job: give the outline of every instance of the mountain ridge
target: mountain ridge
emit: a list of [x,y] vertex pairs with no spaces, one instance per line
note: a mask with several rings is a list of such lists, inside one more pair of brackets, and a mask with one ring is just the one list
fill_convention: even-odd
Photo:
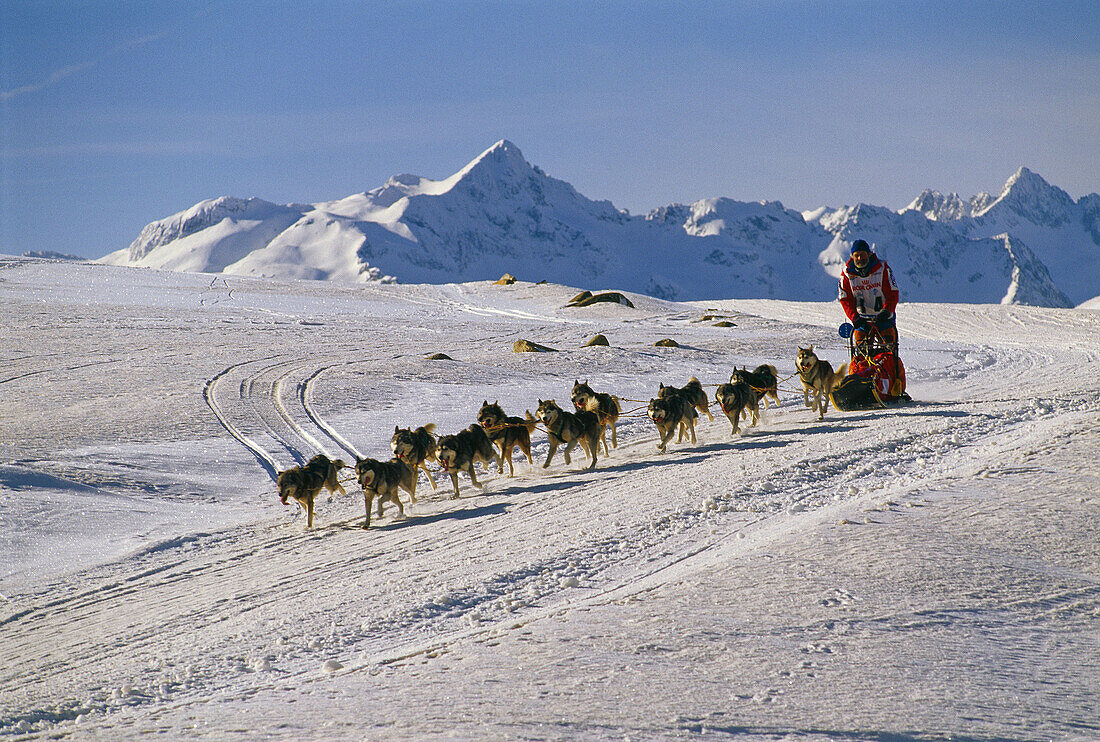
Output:
[[147,225],[129,247],[103,257],[98,262],[191,271],[349,282],[386,281],[441,283],[495,278],[505,272],[563,283],[634,291],[668,299],[765,298],[808,300],[830,298],[852,240],[867,239],[895,269],[906,301],[953,301],[1071,306],[1093,298],[1100,289],[1100,197],[1093,193],[1077,201],[1023,166],[1009,179],[996,198],[984,192],[968,199],[927,189],[900,212],[866,203],[799,213],[776,201],[743,202],[721,197],[662,207],[636,216],[605,201],[594,201],[526,160],[517,145],[502,138],[448,178],[437,180],[409,174],[395,175],[376,188],[318,204],[275,204],[256,198],[219,197]]

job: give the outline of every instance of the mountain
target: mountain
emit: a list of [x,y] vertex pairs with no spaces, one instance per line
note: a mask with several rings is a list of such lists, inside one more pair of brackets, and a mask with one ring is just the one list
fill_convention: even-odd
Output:
[[951,224],[929,219],[920,212],[910,210],[899,213],[883,207],[861,204],[826,213],[819,218],[823,228],[833,236],[833,241],[820,257],[821,263],[830,274],[838,276],[849,255],[852,242],[861,237],[871,243],[877,253],[889,263],[901,288],[904,301],[1002,303],[1065,307],[1071,303],[1051,278],[1046,268],[1022,242],[1007,235],[977,239],[967,237]]
[[1100,282],[1100,195],[1075,201],[1023,167],[996,198],[982,193],[968,200],[927,190],[902,212],[865,204],[800,213],[775,202],[739,202],[723,197],[667,206],[637,217],[605,201],[594,201],[528,162],[513,143],[502,139],[449,178],[437,180],[406,174],[394,176],[379,188],[325,203],[276,205],[259,199],[217,198],[146,226],[130,247],[102,258],[99,262],[201,272],[353,282],[388,281],[435,283],[491,279],[508,271],[525,279],[634,291],[668,299],[767,298],[822,300],[831,298],[849,245],[857,238],[867,239],[894,268],[907,301],[984,302],[1069,306],[1093,297]]
[[1052,278],[1075,305],[1094,297],[1100,289],[1100,196],[1092,193],[1075,202],[1065,191],[1049,184],[1042,177],[1022,167],[1006,184],[1000,196],[971,220],[965,220],[959,225],[963,233],[973,238],[1009,234],[1027,244],[1048,269]]
[[1011,239],[1016,246],[1026,246],[1025,260],[1036,261],[1046,268],[1051,279],[1073,304],[1079,304],[1094,297],[1100,286],[1100,196],[1092,193],[1075,202],[1065,191],[1050,184],[1037,174],[1022,166],[1006,183],[998,198],[983,192],[964,202],[956,193],[946,196],[934,191],[925,191],[906,208],[922,214],[930,220],[949,225],[965,238],[977,240],[988,238]]
[[935,221],[951,221],[973,216],[977,212],[984,210],[995,199],[989,194],[983,192],[964,201],[957,193],[945,195],[933,190],[925,190],[902,211],[909,210],[922,212],[929,219]]

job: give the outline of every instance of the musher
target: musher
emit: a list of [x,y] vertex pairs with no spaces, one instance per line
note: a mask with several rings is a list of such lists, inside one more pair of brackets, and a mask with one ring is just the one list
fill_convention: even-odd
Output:
[[850,259],[846,263],[839,280],[839,301],[854,329],[852,339],[856,347],[870,334],[872,324],[876,327],[883,342],[896,351],[898,340],[895,311],[900,294],[892,273],[885,261],[878,258],[864,239],[857,239],[852,246]]

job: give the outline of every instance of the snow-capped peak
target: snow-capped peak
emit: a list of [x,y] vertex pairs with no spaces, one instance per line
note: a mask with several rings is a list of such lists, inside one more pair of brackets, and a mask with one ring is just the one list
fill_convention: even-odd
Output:
[[973,212],[972,202],[965,201],[955,192],[945,195],[938,191],[929,189],[922,192],[917,198],[901,211],[911,210],[921,212],[928,218],[935,221],[945,221],[956,220],[971,216]]
[[1021,166],[1006,182],[1000,194],[1003,198],[1011,189],[1018,188],[1034,191],[1039,191],[1050,188],[1049,184],[1039,175],[1030,170],[1026,166]]
[[258,199],[213,199],[147,226],[131,248],[105,257],[100,262],[180,270],[354,281],[381,280],[382,271],[402,281],[431,283],[478,279],[510,272],[565,283],[585,281],[666,298],[757,297],[812,299],[831,294],[851,242],[859,237],[879,246],[911,300],[958,301],[1012,301],[1061,305],[1093,298],[1100,265],[1100,196],[1074,204],[1067,195],[1024,167],[1016,172],[996,199],[984,193],[969,199],[928,189],[902,211],[866,204],[798,213],[774,201],[740,202],[720,197],[660,208],[635,218],[606,201],[594,201],[527,161],[517,145],[502,138],[451,176],[438,181],[410,174],[395,175],[378,188],[319,204],[278,206]]
[[475,180],[482,183],[505,182],[514,182],[529,175],[533,170],[532,166],[527,162],[519,148],[508,140],[500,140],[473,160],[454,175],[439,184],[447,186],[439,192],[445,192],[461,182]]
[[1014,175],[1009,178],[997,199],[975,216],[983,216],[995,213],[1011,212],[1036,224],[1053,227],[1066,223],[1075,204],[1074,200],[1063,190],[1051,185],[1040,176],[1025,167],[1020,167]]
[[279,213],[304,211],[310,207],[296,204],[281,206],[255,197],[246,199],[223,196],[202,201],[190,208],[163,219],[148,224],[128,248],[128,259],[133,262],[139,261],[155,248],[189,236],[227,219],[235,221],[246,220],[261,221]]

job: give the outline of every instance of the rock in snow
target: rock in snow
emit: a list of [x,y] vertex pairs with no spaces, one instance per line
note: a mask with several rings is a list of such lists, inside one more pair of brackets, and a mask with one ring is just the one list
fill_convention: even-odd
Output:
[[437,181],[413,175],[397,175],[378,188],[331,202],[278,205],[258,199],[216,198],[146,226],[130,247],[105,256],[98,262],[186,271],[351,282],[443,283],[493,279],[507,269],[569,285],[611,287],[676,300],[731,298],[830,299],[852,240],[866,238],[895,270],[905,300],[1071,306],[1093,298],[1100,283],[1100,196],[1092,194],[1077,201],[1024,167],[1011,177],[997,198],[983,192],[968,199],[927,190],[900,212],[866,204],[799,213],[776,202],[749,203],[720,198],[663,207],[635,217],[605,201],[593,201],[527,162],[516,145],[502,139],[449,178]]

